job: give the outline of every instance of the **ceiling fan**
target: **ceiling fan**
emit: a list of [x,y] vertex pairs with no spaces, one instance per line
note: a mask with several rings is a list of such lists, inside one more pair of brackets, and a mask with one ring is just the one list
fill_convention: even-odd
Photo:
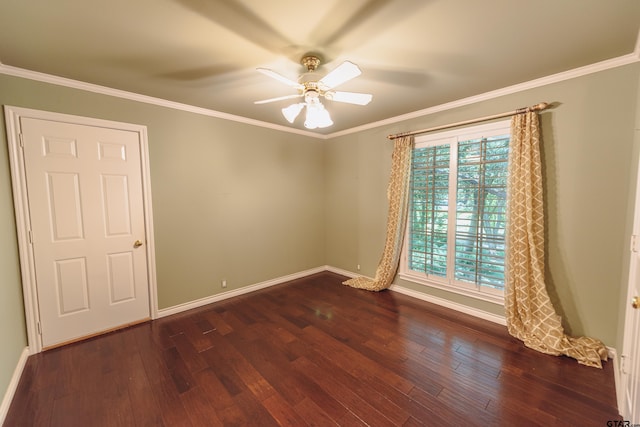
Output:
[[372,95],[363,93],[335,91],[334,88],[360,75],[361,71],[357,65],[349,61],[345,61],[326,75],[318,80],[315,72],[320,63],[320,59],[312,54],[307,54],[302,58],[301,63],[306,68],[306,72],[300,76],[297,82],[290,79],[272,70],[264,68],[257,68],[258,71],[297,90],[297,94],[290,95],[258,101],[254,104],[261,104],[302,97],[304,102],[295,103],[281,109],[284,116],[291,124],[306,106],[306,117],[304,125],[309,129],[322,128],[333,125],[330,115],[319,99],[323,97],[328,100],[366,106],[372,100]]

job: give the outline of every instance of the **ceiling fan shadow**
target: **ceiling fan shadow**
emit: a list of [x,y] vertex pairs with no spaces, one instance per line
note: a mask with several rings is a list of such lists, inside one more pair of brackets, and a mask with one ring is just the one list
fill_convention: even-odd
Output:
[[176,81],[195,81],[209,79],[215,76],[222,75],[238,71],[238,68],[228,64],[217,64],[187,69],[179,69],[156,74],[155,77]]
[[282,54],[287,47],[294,44],[265,21],[253,11],[237,0],[173,0],[177,3],[193,11],[207,19],[225,28],[248,41],[269,51],[275,53]]
[[229,63],[212,63],[190,67],[181,67],[175,64],[186,64],[188,56],[165,53],[162,55],[154,55],[150,53],[145,56],[133,56],[127,55],[104,58],[95,61],[102,64],[106,69],[125,70],[129,73],[133,73],[143,78],[157,78],[181,84],[188,84],[197,87],[218,78],[222,76],[231,76],[236,75],[244,70],[237,66]]
[[362,66],[366,70],[363,74],[364,79],[392,85],[416,88],[424,87],[430,79],[427,73],[420,71],[406,70],[368,66]]
[[358,7],[357,2],[337,2],[334,8],[327,13],[321,23],[311,32],[310,39],[315,44],[322,47],[326,57],[324,62],[329,62],[345,51],[353,49],[364,43],[370,38],[371,34],[382,33],[396,22],[402,22],[407,15],[414,13],[425,6],[430,2],[423,0],[369,0]]

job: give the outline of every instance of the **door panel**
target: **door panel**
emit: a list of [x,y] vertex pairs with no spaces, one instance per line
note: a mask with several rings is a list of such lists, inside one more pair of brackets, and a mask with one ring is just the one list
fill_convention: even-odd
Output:
[[105,210],[102,214],[105,219],[106,236],[126,235],[131,235],[131,223],[128,188],[129,188],[127,176],[107,175],[102,175],[103,206]]
[[82,258],[59,260],[55,261],[56,273],[54,279],[57,293],[58,313],[59,316],[66,315],[89,309],[88,295],[89,293],[86,269],[86,258]]
[[79,188],[79,179],[78,174],[60,173],[46,173],[48,188],[49,207],[48,211],[51,228],[52,237],[54,241],[77,239],[82,239],[83,235],[82,212],[81,212]]
[[135,285],[134,262],[133,257],[131,252],[123,252],[125,253],[111,254],[108,255],[108,274],[110,293],[110,303],[113,304],[130,300],[135,299]]
[[145,241],[145,231],[139,134],[137,132],[30,118],[21,118],[29,209],[33,238],[33,251],[43,347],[51,346],[148,318],[150,313],[146,250],[134,245],[135,240]]

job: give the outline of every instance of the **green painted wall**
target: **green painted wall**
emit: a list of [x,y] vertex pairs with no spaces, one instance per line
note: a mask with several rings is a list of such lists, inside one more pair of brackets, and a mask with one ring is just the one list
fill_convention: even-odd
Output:
[[[640,65],[634,64],[402,122],[326,141],[326,232],[327,264],[353,272],[360,263],[362,275],[373,276],[383,247],[386,218],[386,183],[388,178],[392,145],[386,138],[387,134],[431,127],[498,113],[544,101],[557,103],[555,107],[542,113],[543,154],[547,220],[546,224],[547,288],[569,334],[595,336],[611,346],[618,346],[618,314],[621,310],[619,295],[626,290],[626,277],[623,267],[627,249],[628,197],[634,167],[632,158],[636,95]],[[497,314],[504,313],[501,306],[397,279],[396,283],[411,289]]]

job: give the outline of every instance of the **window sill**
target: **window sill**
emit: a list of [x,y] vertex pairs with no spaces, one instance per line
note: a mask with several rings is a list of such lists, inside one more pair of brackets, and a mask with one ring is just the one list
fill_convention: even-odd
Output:
[[476,299],[504,306],[504,296],[500,295],[483,292],[478,291],[474,289],[464,287],[460,287],[453,285],[449,285],[430,280],[422,276],[404,272],[400,272],[398,276],[402,279],[411,282],[430,287]]

